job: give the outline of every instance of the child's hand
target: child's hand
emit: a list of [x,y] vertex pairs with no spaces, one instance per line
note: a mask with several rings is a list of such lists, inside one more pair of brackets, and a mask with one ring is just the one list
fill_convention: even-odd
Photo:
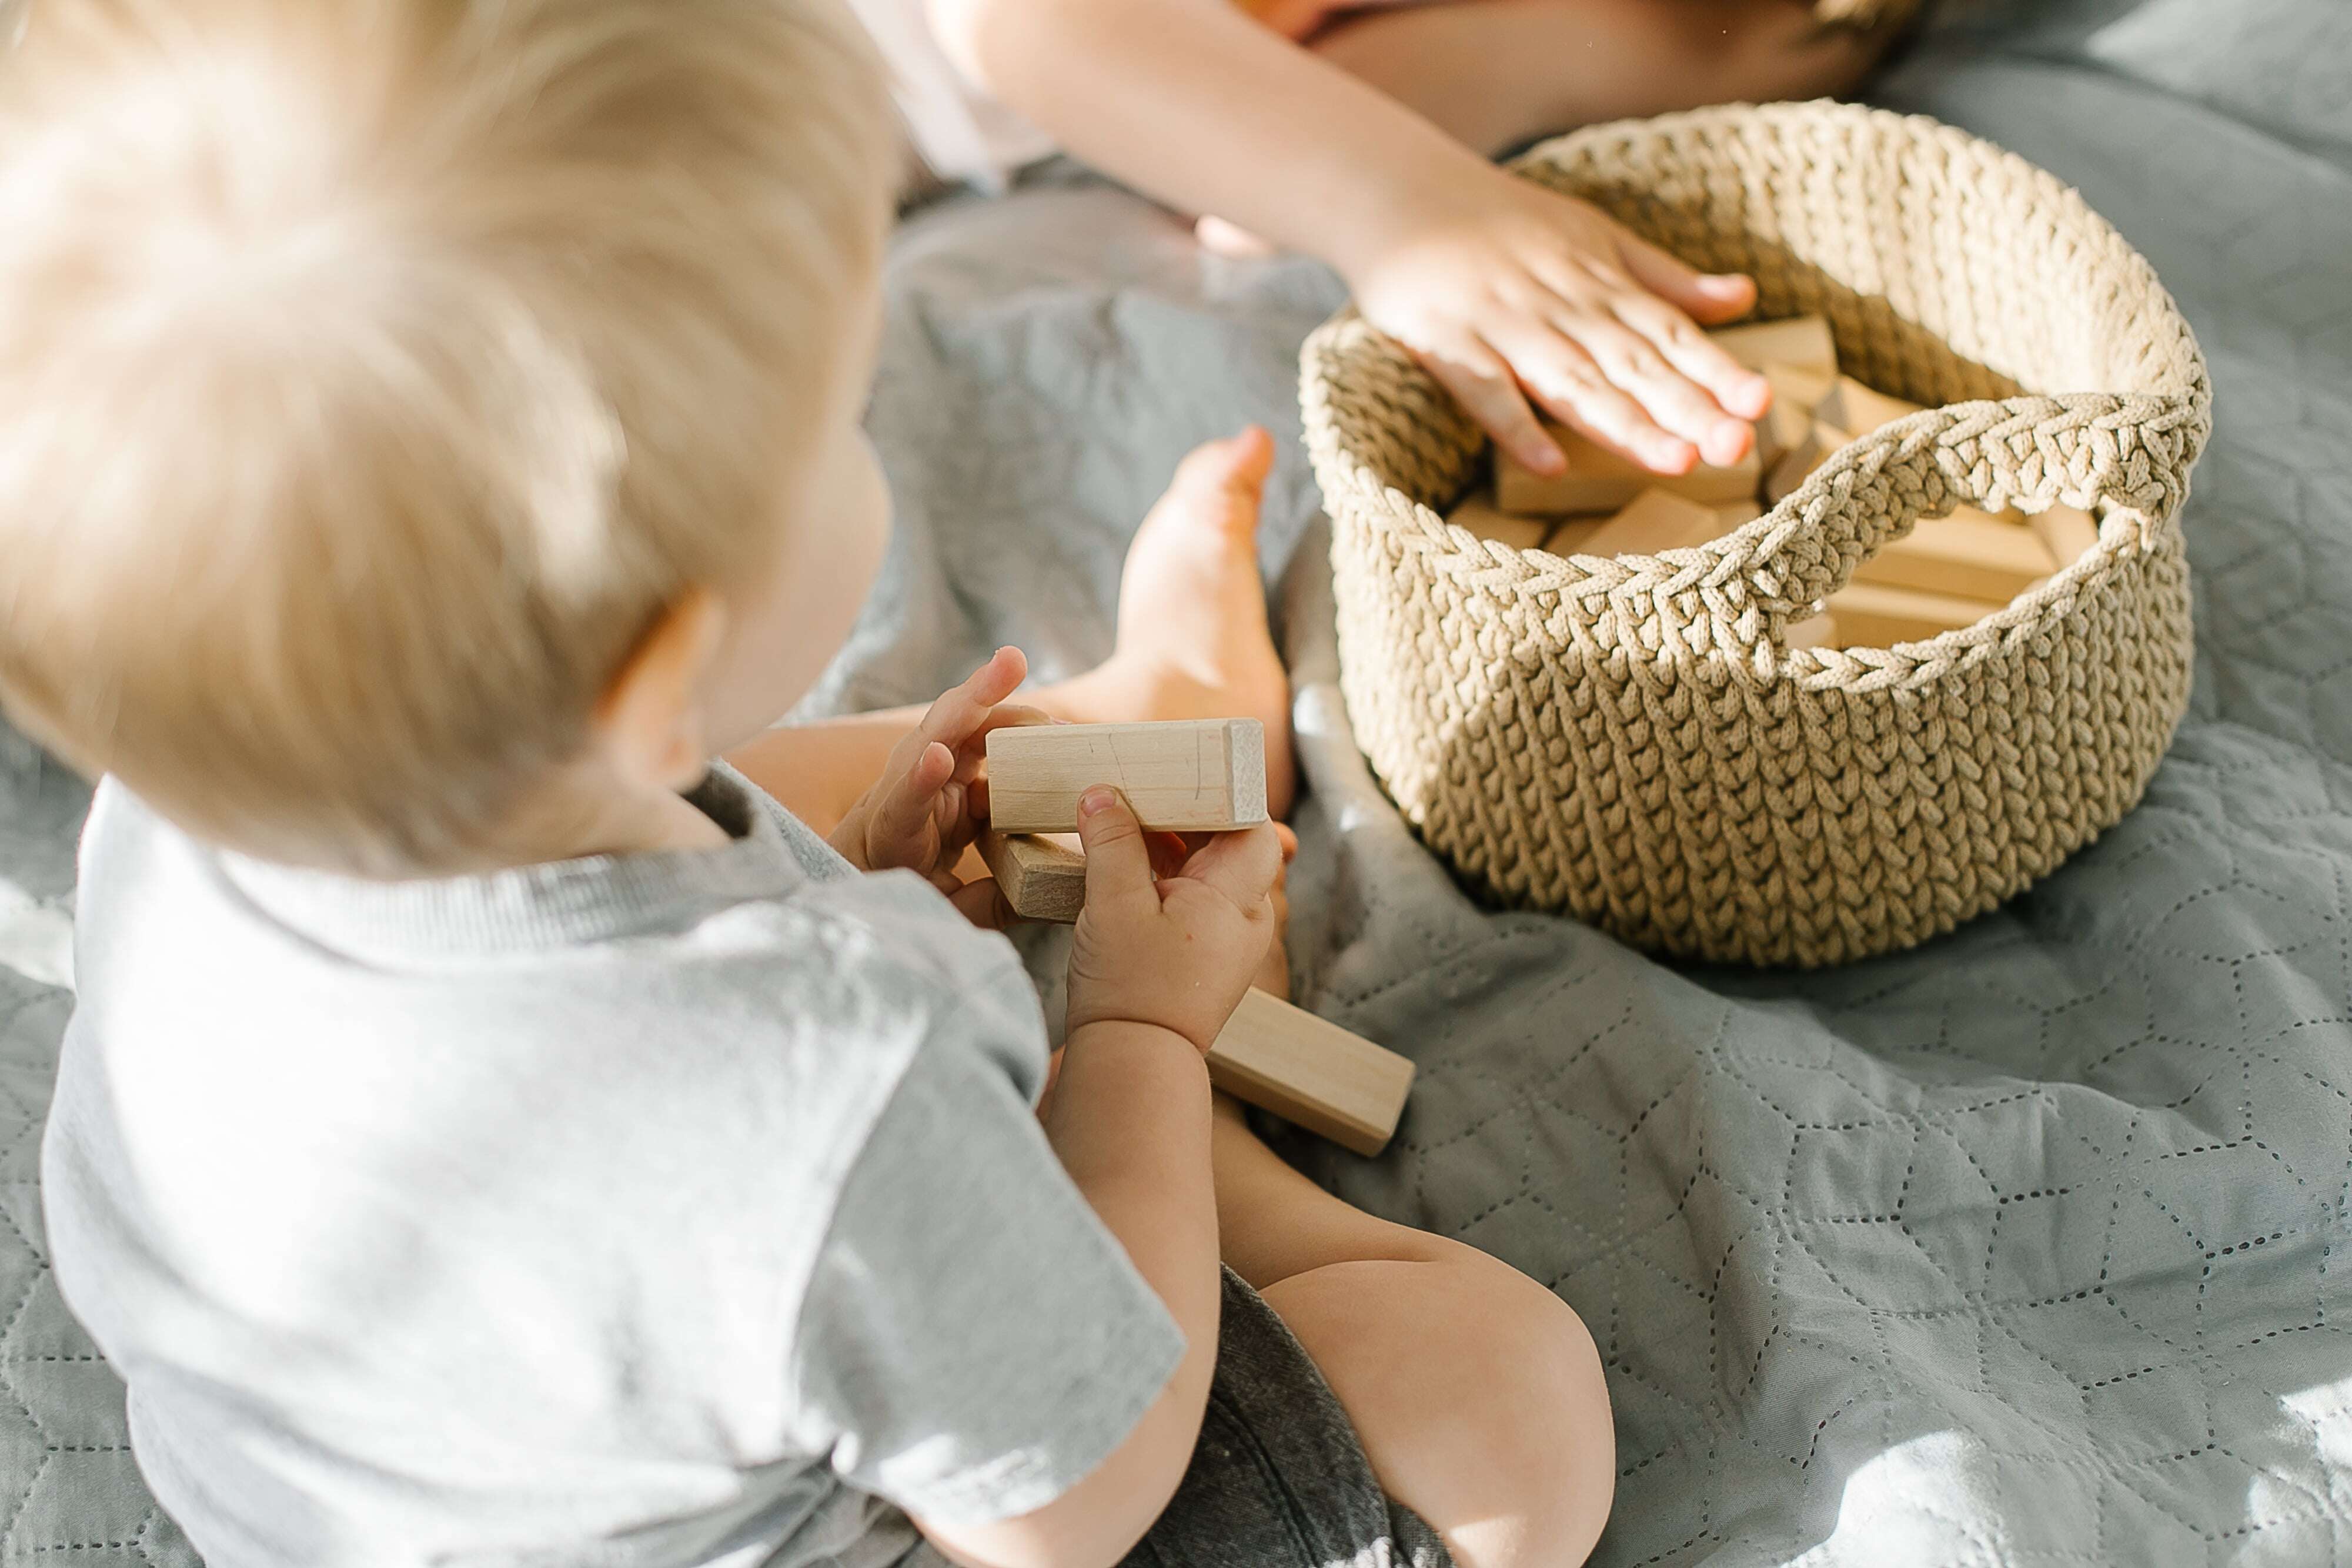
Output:
[[1090,1023],[1131,1022],[1170,1029],[1206,1052],[1265,962],[1268,946],[1280,936],[1275,892],[1284,872],[1284,839],[1273,823],[1210,837],[1170,876],[1155,877],[1150,845],[1129,807],[1114,789],[1103,786],[1080,800],[1080,831],[1087,853],[1087,902],[1076,925],[1068,978],[1067,1030],[1072,1040]]
[[1025,659],[1017,649],[1002,648],[964,683],[939,697],[914,729],[892,749],[881,776],[850,810],[829,837],[834,847],[861,871],[911,868],[952,895],[962,886],[952,869],[974,837],[981,810],[978,780],[987,733],[999,727],[1052,722],[1040,710],[1004,703],[1026,675]]
[[1701,276],[1585,204],[1496,170],[1493,177],[1422,214],[1402,213],[1366,257],[1339,259],[1365,319],[1404,344],[1501,444],[1538,473],[1560,473],[1565,461],[1528,408],[1530,396],[1555,418],[1657,472],[1683,474],[1701,459],[1721,465],[1738,462],[1754,437],[1748,423],[1769,406],[1769,385],[1708,340],[1693,321],[1719,324],[1745,315],[1755,300],[1754,284],[1743,276]]

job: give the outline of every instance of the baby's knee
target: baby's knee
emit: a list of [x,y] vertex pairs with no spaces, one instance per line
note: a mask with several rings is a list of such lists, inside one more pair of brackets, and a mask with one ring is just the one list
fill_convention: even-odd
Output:
[[1598,1347],[1579,1315],[1552,1293],[1514,1273],[1523,1289],[1494,1301],[1487,1321],[1465,1327],[1489,1335],[1494,1375],[1486,1383],[1495,1434],[1493,1462],[1513,1477],[1523,1497],[1529,1563],[1571,1568],[1588,1556],[1610,1514],[1616,1475],[1613,1421]]

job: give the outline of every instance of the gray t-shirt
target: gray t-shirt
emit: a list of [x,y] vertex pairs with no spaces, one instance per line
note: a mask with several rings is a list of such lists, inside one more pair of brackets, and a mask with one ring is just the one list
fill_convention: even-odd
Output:
[[69,1301],[129,1384],[132,1446],[153,1490],[215,1568],[438,1564],[621,1565],[889,1563],[918,1544],[901,1509],[947,1522],[1014,1515],[1054,1500],[1122,1442],[1181,1358],[1181,1333],[1060,1168],[1032,1113],[1047,1052],[1035,994],[1004,939],[973,930],[914,874],[860,875],[759,790],[723,768],[693,798],[734,840],[723,850],[587,860],[446,881],[377,884],[265,865],[198,844],[110,781],[100,789],[83,846],[75,1014],[47,1136],[43,1181],[57,1274]]

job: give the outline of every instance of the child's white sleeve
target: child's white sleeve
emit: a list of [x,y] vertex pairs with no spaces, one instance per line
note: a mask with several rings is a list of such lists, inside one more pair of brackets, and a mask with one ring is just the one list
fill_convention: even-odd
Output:
[[1016,1516],[1050,1503],[1122,1444],[1172,1375],[1186,1348],[1181,1331],[1066,1174],[1006,1068],[977,1043],[935,1035],[919,1051],[847,1180],[804,1300],[793,1347],[794,1401],[811,1448],[823,1446],[841,1479],[932,1522],[959,1523]]

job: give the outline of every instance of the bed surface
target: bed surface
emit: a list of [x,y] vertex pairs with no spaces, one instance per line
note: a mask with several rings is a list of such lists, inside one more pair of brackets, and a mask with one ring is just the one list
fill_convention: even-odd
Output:
[[[1255,418],[1286,440],[1265,528],[1269,580],[1279,579],[1307,781],[1292,946],[1304,1002],[1418,1059],[1422,1080],[1392,1154],[1370,1164],[1301,1139],[1294,1156],[1352,1200],[1498,1252],[1578,1307],[1602,1344],[1619,1422],[1621,1490],[1603,1563],[2312,1563],[2352,1555],[2352,10],[2337,0],[1983,0],[1957,6],[1878,96],[1991,137],[2073,183],[2157,265],[2211,359],[2218,427],[2184,520],[2196,574],[2199,660],[2192,711],[2141,809],[2056,876],[2005,908],[1916,953],[1806,977],[1662,967],[1570,923],[1479,912],[1418,849],[1364,771],[1338,696],[1311,482],[1296,445],[1296,345],[1339,298],[1314,265],[1203,258],[1172,220],[1124,194],[1070,176],[916,215],[894,251],[882,377],[869,418],[897,492],[899,525],[884,587],[809,711],[925,698],[1007,639],[1052,674],[1106,653],[1123,542],[1184,449]],[[120,1387],[61,1305],[46,1266],[37,1186],[38,1134],[70,994],[65,944],[82,789],[0,733],[0,1561],[194,1564],[194,1554],[146,1497],[123,1443]]]

